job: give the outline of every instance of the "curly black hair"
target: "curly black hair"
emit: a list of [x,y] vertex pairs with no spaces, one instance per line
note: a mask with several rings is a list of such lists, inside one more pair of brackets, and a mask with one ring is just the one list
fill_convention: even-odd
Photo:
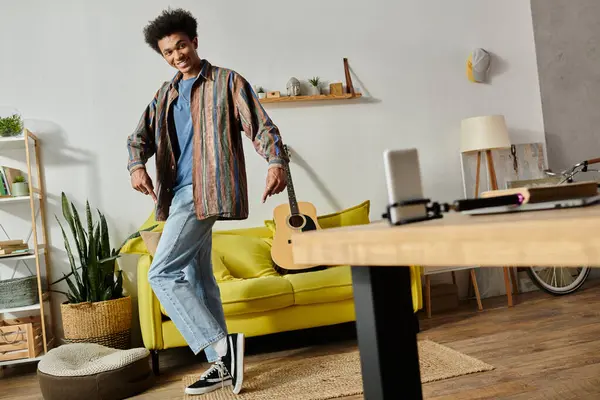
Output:
[[145,42],[152,48],[160,54],[161,54],[160,49],[158,45],[158,41],[165,37],[178,32],[182,32],[188,36],[192,41],[197,35],[197,22],[190,12],[179,8],[174,10],[170,9],[165,10],[156,18],[147,25],[144,29]]

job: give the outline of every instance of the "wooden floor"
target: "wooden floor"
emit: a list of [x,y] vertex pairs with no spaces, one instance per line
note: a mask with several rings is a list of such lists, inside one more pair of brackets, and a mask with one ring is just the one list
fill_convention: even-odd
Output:
[[[475,304],[467,304],[458,311],[421,320],[420,339],[429,339],[475,357],[496,367],[493,371],[434,382],[423,385],[425,399],[600,399],[600,282],[591,282],[583,291],[563,297],[553,297],[539,292],[519,295],[515,307],[508,309],[504,298],[484,300],[484,312],[477,312]],[[278,358],[285,362],[285,353],[301,347],[308,347],[316,353],[355,347],[356,343],[352,324],[342,326],[247,340],[247,364],[256,364]],[[182,398],[181,376],[201,371],[207,365],[183,348],[165,352],[161,360],[163,372],[154,388],[135,399],[161,400]],[[21,400],[41,399],[33,366],[6,369],[4,378],[0,378],[0,399]],[[351,396],[344,399],[361,400],[363,396]]]

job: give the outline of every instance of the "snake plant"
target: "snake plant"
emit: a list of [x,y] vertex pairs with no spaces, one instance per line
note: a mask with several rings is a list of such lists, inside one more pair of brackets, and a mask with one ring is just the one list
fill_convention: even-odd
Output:
[[[108,228],[105,216],[97,209],[99,221],[94,221],[89,203],[86,200],[86,218],[87,230],[85,230],[77,210],[64,193],[61,194],[63,216],[69,226],[75,246],[75,251],[71,248],[71,243],[63,226],[55,214],[55,217],[61,229],[71,271],[58,280],[52,283],[52,285],[65,280],[69,288],[69,292],[60,292],[66,295],[69,303],[95,302],[121,298],[123,294],[123,271],[117,268],[116,260],[120,255],[120,250],[127,241],[140,235],[140,231],[132,233],[118,249],[111,249]],[[155,225],[144,230],[152,230]],[[75,253],[79,259],[76,261]]]

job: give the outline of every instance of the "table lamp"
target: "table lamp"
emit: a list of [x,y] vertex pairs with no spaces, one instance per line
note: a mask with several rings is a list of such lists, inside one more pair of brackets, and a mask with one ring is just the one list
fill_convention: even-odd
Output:
[[477,164],[476,175],[475,198],[479,196],[480,173],[481,163],[481,154],[485,151],[486,155],[491,187],[492,190],[498,190],[498,186],[491,149],[510,148],[511,144],[504,116],[502,115],[492,115],[490,116],[482,116],[463,119],[461,123],[461,153],[468,153],[477,152]]

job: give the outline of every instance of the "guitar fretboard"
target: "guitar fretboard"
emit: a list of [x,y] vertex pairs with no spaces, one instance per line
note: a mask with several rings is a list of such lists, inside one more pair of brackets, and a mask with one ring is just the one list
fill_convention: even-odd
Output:
[[295,193],[290,170],[288,163],[286,163],[287,185],[287,190],[291,213],[293,215],[295,215],[299,214],[299,211]]
[[[287,179],[287,190],[290,207],[291,215],[298,215],[299,211],[295,193],[289,164],[289,162],[285,163],[285,167]],[[288,146],[285,143],[283,147],[289,159],[290,158],[290,154]]]

